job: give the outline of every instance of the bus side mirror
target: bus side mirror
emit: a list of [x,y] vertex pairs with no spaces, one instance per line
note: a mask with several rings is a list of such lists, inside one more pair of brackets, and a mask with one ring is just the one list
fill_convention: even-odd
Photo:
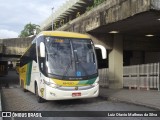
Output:
[[101,49],[102,57],[104,59],[108,58],[107,57],[107,52],[104,46],[100,45],[95,45],[95,47]]
[[44,59],[45,55],[45,45],[42,41],[40,44],[40,57],[43,57]]

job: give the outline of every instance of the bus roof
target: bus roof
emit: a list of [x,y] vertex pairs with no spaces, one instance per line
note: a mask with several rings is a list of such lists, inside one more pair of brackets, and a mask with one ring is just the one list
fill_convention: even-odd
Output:
[[[84,38],[89,39],[91,38],[87,35],[74,32],[60,31],[43,31],[39,33],[38,36],[40,35],[49,36],[65,37],[72,38]],[[26,53],[31,46],[31,44],[26,50],[22,56],[20,58]]]
[[43,31],[38,35],[51,36],[63,37],[76,38],[85,38],[89,39],[90,37],[87,35],[73,32],[59,31]]

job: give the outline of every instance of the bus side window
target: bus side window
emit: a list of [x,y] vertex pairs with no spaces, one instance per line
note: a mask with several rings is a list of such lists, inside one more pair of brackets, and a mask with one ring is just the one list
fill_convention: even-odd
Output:
[[30,52],[31,59],[35,61],[36,63],[37,61],[36,48],[36,44],[34,44],[36,43],[32,44]]
[[34,44],[32,44],[26,53],[22,56],[20,64],[21,67],[28,63],[32,62],[34,60],[36,62],[37,62],[36,53],[36,45]]
[[40,71],[44,71],[43,72],[46,76],[47,70],[46,71],[47,67],[45,63],[45,61],[46,57],[42,58],[41,56],[40,58],[40,43],[43,42],[44,42],[44,38],[45,37],[41,36],[37,38],[37,43],[38,53],[39,67]]
[[40,58],[40,43],[43,42],[44,42],[44,38],[45,37],[41,36],[37,38],[37,42],[38,54],[38,58]]

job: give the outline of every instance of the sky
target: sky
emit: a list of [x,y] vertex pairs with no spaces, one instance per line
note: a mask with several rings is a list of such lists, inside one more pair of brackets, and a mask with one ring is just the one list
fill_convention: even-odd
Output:
[[18,36],[23,29],[26,24],[30,23],[39,25],[43,22],[50,16],[52,12],[52,8],[54,7],[54,11],[60,7],[61,6],[68,0],[0,0],[0,39],[9,38],[14,38],[18,37]]

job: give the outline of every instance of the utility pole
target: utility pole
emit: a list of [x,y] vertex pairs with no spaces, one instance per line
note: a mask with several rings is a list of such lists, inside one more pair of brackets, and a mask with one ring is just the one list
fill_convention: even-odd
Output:
[[52,30],[53,32],[53,28],[54,20],[53,22],[54,16],[53,17],[54,6],[52,9]]

